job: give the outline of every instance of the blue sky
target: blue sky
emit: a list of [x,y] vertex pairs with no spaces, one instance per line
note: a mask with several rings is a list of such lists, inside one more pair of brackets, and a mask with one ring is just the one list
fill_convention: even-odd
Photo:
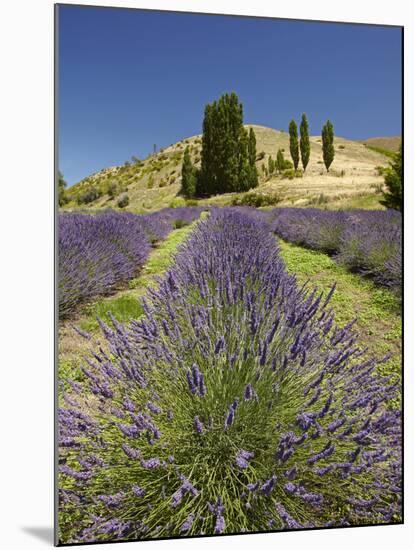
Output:
[[332,120],[337,135],[353,139],[401,134],[401,30],[397,28],[196,15],[87,7],[61,6],[59,10],[59,166],[69,186],[104,167],[121,164],[133,155],[143,158],[152,151],[153,144],[163,147],[201,131],[204,106],[225,92],[236,91],[244,106],[244,121],[286,130],[292,117],[299,121],[302,111],[307,113],[312,134],[318,134],[327,118]]

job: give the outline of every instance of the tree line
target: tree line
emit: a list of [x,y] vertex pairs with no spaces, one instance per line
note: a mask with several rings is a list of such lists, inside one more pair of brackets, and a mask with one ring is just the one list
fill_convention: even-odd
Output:
[[[205,196],[233,192],[243,192],[258,186],[256,138],[253,128],[246,130],[243,123],[243,106],[235,92],[221,96],[219,100],[205,106],[203,124],[201,159],[201,167],[198,169],[192,164],[189,147],[185,148],[182,169],[182,192],[185,197]],[[310,159],[310,148],[309,125],[306,114],[303,113],[300,125],[300,137],[295,119],[290,121],[289,128],[289,147],[294,169],[297,173],[300,159],[305,172]],[[334,158],[334,133],[332,123],[328,120],[322,130],[322,138],[323,160],[328,172]],[[279,149],[275,160],[269,157],[267,172],[272,174],[275,170],[280,173],[292,166],[283,156],[283,151]]]
[[[306,171],[310,158],[310,149],[309,126],[306,114],[303,113],[300,126],[300,138],[298,138],[298,130],[297,125],[294,119],[291,120],[289,126],[289,148],[295,171],[298,171],[299,161],[301,159],[304,173]],[[335,152],[334,147],[334,133],[333,126],[330,120],[328,120],[322,129],[322,143],[323,161],[328,172],[331,165],[334,159]]]

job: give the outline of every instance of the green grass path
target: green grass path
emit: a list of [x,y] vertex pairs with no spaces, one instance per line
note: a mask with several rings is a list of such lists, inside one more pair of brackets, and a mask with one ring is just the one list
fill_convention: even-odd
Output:
[[143,310],[139,298],[145,294],[148,288],[156,285],[156,278],[164,274],[173,263],[174,255],[178,247],[187,237],[194,228],[194,223],[173,231],[155,248],[151,252],[139,275],[135,278],[129,281],[128,289],[117,293],[116,296],[108,297],[95,302],[85,310],[85,315],[78,325],[84,330],[89,331],[97,330],[99,326],[97,320],[97,316],[106,322],[111,322],[108,313],[111,312],[117,320],[124,323],[142,316]]
[[401,374],[401,343],[402,333],[401,310],[398,298],[389,290],[376,286],[370,281],[347,271],[326,254],[296,246],[278,239],[280,250],[288,271],[296,276],[299,284],[309,280],[311,287],[315,286],[327,293],[330,287],[336,282],[337,286],[331,301],[331,305],[334,311],[337,324],[343,325],[356,318],[355,330],[360,334],[359,342],[363,345],[367,346],[372,354],[380,357],[392,352],[392,357],[385,363],[379,366],[379,370],[385,374]]

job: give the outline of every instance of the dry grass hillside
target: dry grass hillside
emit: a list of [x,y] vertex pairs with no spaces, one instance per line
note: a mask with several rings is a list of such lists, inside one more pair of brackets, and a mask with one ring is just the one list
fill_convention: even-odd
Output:
[[[335,137],[335,159],[328,174],[323,164],[321,142],[320,136],[311,137],[311,157],[306,173],[294,177],[288,172],[285,176],[265,174],[263,166],[267,167],[269,154],[275,159],[278,148],[284,149],[285,159],[290,159],[289,148],[289,137],[287,133],[262,126],[253,125],[256,134],[258,159],[257,164],[260,180],[259,186],[253,192],[257,194],[269,195],[277,200],[279,205],[295,205],[299,206],[324,205],[329,208],[348,207],[378,208],[383,179],[380,167],[387,166],[389,159],[386,155],[360,142],[348,140],[340,137]],[[185,200],[180,197],[182,159],[185,147],[189,145],[192,158],[196,166],[200,167],[201,145],[201,136],[193,136],[168,147],[142,161],[127,163],[122,166],[107,168],[82,180],[67,191],[70,202],[66,205],[66,209],[83,208],[117,208],[118,200],[127,194],[129,203],[125,210],[136,212],[146,212],[159,209],[163,207],[185,204]],[[201,204],[232,204],[236,198],[243,198],[243,194],[226,194],[197,201]],[[87,196],[87,202],[82,201]]]
[[393,136],[391,137],[379,137],[369,138],[365,140],[361,140],[361,144],[362,143],[370,147],[372,147],[390,151],[397,152],[400,146],[401,142],[401,136]]

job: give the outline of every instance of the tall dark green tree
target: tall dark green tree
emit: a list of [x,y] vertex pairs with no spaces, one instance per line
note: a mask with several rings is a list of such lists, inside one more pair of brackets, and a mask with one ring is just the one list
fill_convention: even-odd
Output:
[[256,138],[255,133],[252,127],[250,127],[249,132],[249,139],[248,148],[249,162],[250,166],[256,166],[256,154],[257,156],[256,147]]
[[277,154],[275,166],[277,172],[280,173],[285,169],[285,161],[283,153],[284,152],[280,149],[278,149]]
[[334,159],[335,152],[334,147],[334,132],[332,123],[328,119],[326,123],[322,129],[322,138],[323,160],[326,168],[328,172],[331,165]]
[[248,134],[243,125],[243,108],[235,93],[223,95],[220,99],[206,106],[204,114],[201,160],[201,168],[197,180],[197,194],[207,195],[245,190],[255,185],[257,181],[257,172],[252,163],[252,152],[255,148],[252,133]]
[[401,211],[403,204],[403,189],[402,166],[402,148],[400,147],[389,167],[385,172],[384,183],[386,188],[383,194],[384,197],[381,203],[388,208],[395,209]]
[[303,112],[300,127],[300,150],[303,169],[305,172],[310,158],[310,148],[309,131],[309,127],[307,118],[305,113]]
[[268,172],[270,176],[274,171],[275,167],[275,163],[271,156],[269,156],[268,161]]
[[217,102],[205,106],[203,125],[201,160],[201,166],[200,171],[197,177],[197,183],[196,190],[198,195],[207,194],[213,194],[217,186],[216,181],[214,150],[214,118],[217,118]]
[[258,183],[258,173],[256,165],[256,158],[257,154],[256,149],[256,139],[255,132],[251,126],[249,131],[248,150],[248,155],[250,170],[250,177],[249,184],[250,182],[249,188],[257,187]]
[[190,198],[194,197],[196,190],[196,175],[195,168],[192,163],[190,155],[189,147],[187,146],[184,152],[182,168],[182,181],[181,186],[182,193],[185,197]]
[[295,171],[297,170],[299,162],[299,150],[298,135],[298,131],[296,122],[292,119],[289,125],[290,150],[290,152],[294,167]]
[[58,206],[62,206],[68,202],[68,199],[66,194],[66,190],[67,184],[62,174],[59,170],[58,175]]

